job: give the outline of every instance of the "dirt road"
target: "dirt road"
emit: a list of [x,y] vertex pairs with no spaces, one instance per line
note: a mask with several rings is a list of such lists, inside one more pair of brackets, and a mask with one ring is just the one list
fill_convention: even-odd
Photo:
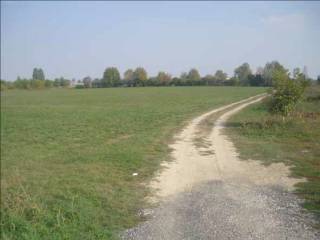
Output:
[[156,196],[150,200],[158,204],[156,208],[143,211],[150,219],[136,228],[127,230],[123,239],[167,239],[171,240],[190,239],[297,239],[318,239],[315,230],[310,229],[313,219],[300,208],[298,199],[290,192],[298,180],[289,177],[289,169],[283,164],[276,164],[266,167],[254,160],[240,161],[232,142],[222,133],[228,118],[245,107],[261,100],[263,96],[254,97],[216,109],[193,119],[175,138],[175,142],[171,144],[173,161],[164,163],[164,167],[155,180],[151,182],[151,187],[156,190]]

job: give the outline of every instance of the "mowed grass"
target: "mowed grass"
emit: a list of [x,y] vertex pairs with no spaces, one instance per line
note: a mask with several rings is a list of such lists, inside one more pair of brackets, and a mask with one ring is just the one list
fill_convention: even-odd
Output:
[[[7,91],[1,93],[1,229],[2,239],[114,239],[121,230],[132,227],[139,221],[138,210],[145,205],[144,198],[150,192],[145,185],[159,167],[161,161],[168,159],[169,150],[166,144],[175,132],[189,119],[203,112],[266,91],[262,88],[228,87],[169,87],[167,88],[129,88],[107,89],[58,89],[38,91]],[[138,176],[131,175],[138,172]]]
[[305,200],[304,206],[316,215],[320,224],[320,86],[314,87],[307,89],[304,100],[298,104],[297,108],[292,115],[283,120],[282,117],[269,115],[265,104],[261,103],[250,106],[231,118],[229,121],[229,127],[227,130],[240,153],[240,157],[244,159],[253,159],[260,160],[265,164],[270,164],[276,162],[283,162],[291,167],[293,177],[301,178],[305,178],[309,181],[297,184],[297,194]]

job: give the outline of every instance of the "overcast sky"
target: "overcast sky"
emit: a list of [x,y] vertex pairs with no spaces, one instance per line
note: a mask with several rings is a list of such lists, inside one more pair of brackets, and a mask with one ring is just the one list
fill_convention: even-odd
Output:
[[86,76],[100,77],[107,66],[116,66],[122,74],[126,69],[142,66],[148,71],[149,75],[155,75],[160,69],[176,75],[193,67],[198,69],[202,75],[213,73],[218,69],[224,70],[231,76],[235,67],[247,61],[255,72],[257,66],[263,66],[268,61],[277,60],[291,70],[295,67],[302,67],[306,65],[310,76],[315,77],[320,74],[320,2],[152,2],[10,2],[1,1],[1,79],[14,80],[19,76],[30,78],[34,67],[42,67],[47,78],[63,77],[80,79]]

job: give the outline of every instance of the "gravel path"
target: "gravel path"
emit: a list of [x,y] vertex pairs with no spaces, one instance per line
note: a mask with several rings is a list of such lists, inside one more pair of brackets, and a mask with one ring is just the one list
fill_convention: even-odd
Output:
[[[263,96],[251,98],[213,110],[194,119],[175,137],[176,141],[171,145],[173,162],[164,163],[164,169],[160,172],[158,177],[151,182],[151,187],[157,190],[155,197],[150,200],[158,205],[153,209],[147,209],[143,211],[148,220],[137,227],[126,231],[123,235],[123,239],[166,239],[170,240],[191,239],[285,239],[319,239],[319,235],[310,227],[314,221],[311,216],[303,211],[299,205],[299,199],[289,192],[298,181],[289,177],[289,169],[283,164],[276,164],[266,167],[254,160],[240,161],[233,145],[223,133],[224,125],[228,118],[248,105],[261,100]],[[204,121],[214,114],[218,114],[224,112],[215,120],[213,128],[203,136],[202,142],[207,143],[201,146],[195,144],[195,140]]]

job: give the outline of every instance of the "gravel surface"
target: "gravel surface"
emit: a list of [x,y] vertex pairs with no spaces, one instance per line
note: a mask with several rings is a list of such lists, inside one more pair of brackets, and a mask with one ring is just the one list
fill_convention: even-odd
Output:
[[313,239],[319,239],[315,231],[310,228],[314,221],[311,216],[303,212],[299,206],[299,200],[293,195],[289,193],[283,192],[279,189],[270,187],[261,187],[247,188],[246,186],[232,185],[219,181],[213,181],[195,186],[191,191],[180,193],[161,203],[160,206],[151,211],[147,211],[149,220],[140,225],[136,228],[127,230],[122,239],[134,239],[155,240],[166,239],[170,240],[195,239],[216,239],[220,240],[231,239],[261,239],[280,240],[290,239],[294,240]]
[[[213,110],[194,119],[175,137],[176,141],[171,145],[173,161],[164,163],[165,168],[161,172],[149,185],[158,193],[150,200],[158,205],[153,209],[146,209],[141,211],[141,215],[148,220],[138,226],[123,233],[121,237],[125,239],[151,239],[155,240],[162,239],[169,240],[192,239],[215,239],[219,240],[232,239],[256,239],[289,240],[320,239],[319,231],[310,228],[316,221],[300,207],[301,201],[289,191],[294,190],[294,184],[300,181],[289,177],[290,172],[288,167],[281,163],[273,164],[267,167],[262,165],[257,161],[250,160],[244,161],[239,160],[237,152],[232,143],[223,133],[223,129],[228,118],[248,105],[261,100],[261,96],[257,98],[251,98]],[[222,115],[215,119],[214,127],[204,135],[202,140],[209,144],[199,147],[194,141],[198,136],[199,128],[203,122],[211,116],[223,111]],[[204,150],[208,154],[201,154]]]

